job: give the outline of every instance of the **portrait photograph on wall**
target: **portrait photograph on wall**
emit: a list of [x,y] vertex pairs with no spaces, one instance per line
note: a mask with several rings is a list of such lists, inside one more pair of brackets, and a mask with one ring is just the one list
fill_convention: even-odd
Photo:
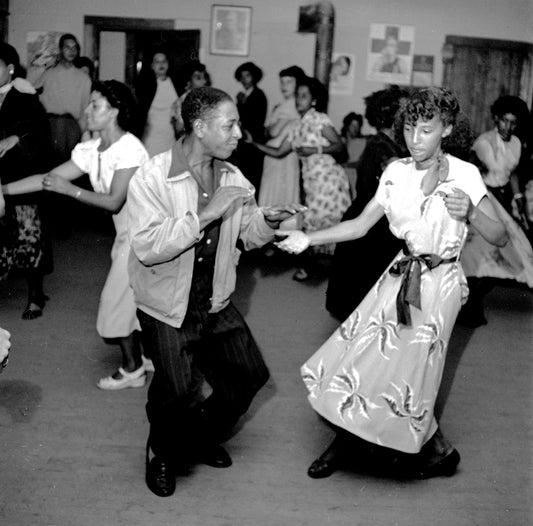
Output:
[[333,52],[332,57],[330,76],[330,83],[329,88],[331,94],[349,95],[353,95],[353,90],[355,74],[355,55],[348,53],[341,53]]
[[382,24],[377,23],[370,25],[368,58],[367,63],[367,80],[382,82],[392,84],[403,84],[407,85],[411,83],[415,30],[413,26]]
[[224,5],[213,5],[211,17],[210,53],[214,54],[243,56],[247,56],[250,51],[250,39],[252,7],[247,7]]

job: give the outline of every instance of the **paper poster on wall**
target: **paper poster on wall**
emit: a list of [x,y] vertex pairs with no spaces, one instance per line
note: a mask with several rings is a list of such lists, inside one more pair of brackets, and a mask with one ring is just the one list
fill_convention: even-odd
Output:
[[27,33],[27,77],[30,82],[33,82],[40,77],[45,70],[53,66],[57,63],[59,52],[58,42],[63,32],[51,31],[35,31]]
[[376,23],[370,25],[369,46],[367,65],[367,80],[376,81],[391,84],[410,84],[412,68],[415,30],[413,26],[408,26]]
[[426,55],[414,55],[413,59],[412,78],[412,85],[416,87],[428,87],[433,85],[434,61],[434,56]]
[[355,75],[355,55],[348,53],[339,53],[335,52],[332,56],[332,60],[330,74],[330,94],[352,95]]

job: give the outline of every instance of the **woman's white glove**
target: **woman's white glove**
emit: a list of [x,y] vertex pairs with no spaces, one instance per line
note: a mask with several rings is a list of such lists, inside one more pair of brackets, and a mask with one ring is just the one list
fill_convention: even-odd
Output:
[[274,243],[278,248],[286,252],[293,254],[299,254],[306,250],[310,245],[310,239],[304,232],[300,231],[295,231],[286,230],[278,232],[280,233],[275,235],[279,238],[283,238],[282,240]]

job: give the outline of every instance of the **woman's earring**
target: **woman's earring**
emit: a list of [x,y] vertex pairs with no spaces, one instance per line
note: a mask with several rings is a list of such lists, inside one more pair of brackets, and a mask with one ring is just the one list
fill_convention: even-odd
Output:
[[12,75],[14,74],[14,70],[9,70],[9,74]]

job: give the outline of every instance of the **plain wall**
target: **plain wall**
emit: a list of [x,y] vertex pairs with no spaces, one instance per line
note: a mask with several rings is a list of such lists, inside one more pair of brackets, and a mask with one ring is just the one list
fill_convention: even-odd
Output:
[[[233,79],[233,72],[241,62],[253,61],[264,70],[264,78],[260,85],[267,95],[270,108],[280,100],[278,81],[278,70],[293,64],[300,65],[309,74],[313,73],[316,35],[297,33],[299,7],[313,2],[290,0],[238,0],[237,6],[252,6],[252,27],[250,55],[244,58],[209,54],[209,34],[212,0],[90,0],[11,0],[8,41],[19,50],[23,63],[26,58],[26,34],[30,31],[54,30],[75,33],[83,44],[84,15],[102,16],[173,19],[176,29],[198,29],[202,32],[200,56],[210,72],[214,85],[235,95],[241,86]],[[369,30],[370,23],[383,23],[415,26],[415,54],[431,55],[435,57],[434,83],[439,85],[442,78],[441,48],[447,35],[500,39],[533,42],[533,0],[334,0],[336,16],[334,51],[354,54],[356,58],[355,82],[352,95],[332,95],[328,113],[339,128],[343,116],[350,111],[364,112],[363,97],[385,86],[381,83],[365,81]]]

